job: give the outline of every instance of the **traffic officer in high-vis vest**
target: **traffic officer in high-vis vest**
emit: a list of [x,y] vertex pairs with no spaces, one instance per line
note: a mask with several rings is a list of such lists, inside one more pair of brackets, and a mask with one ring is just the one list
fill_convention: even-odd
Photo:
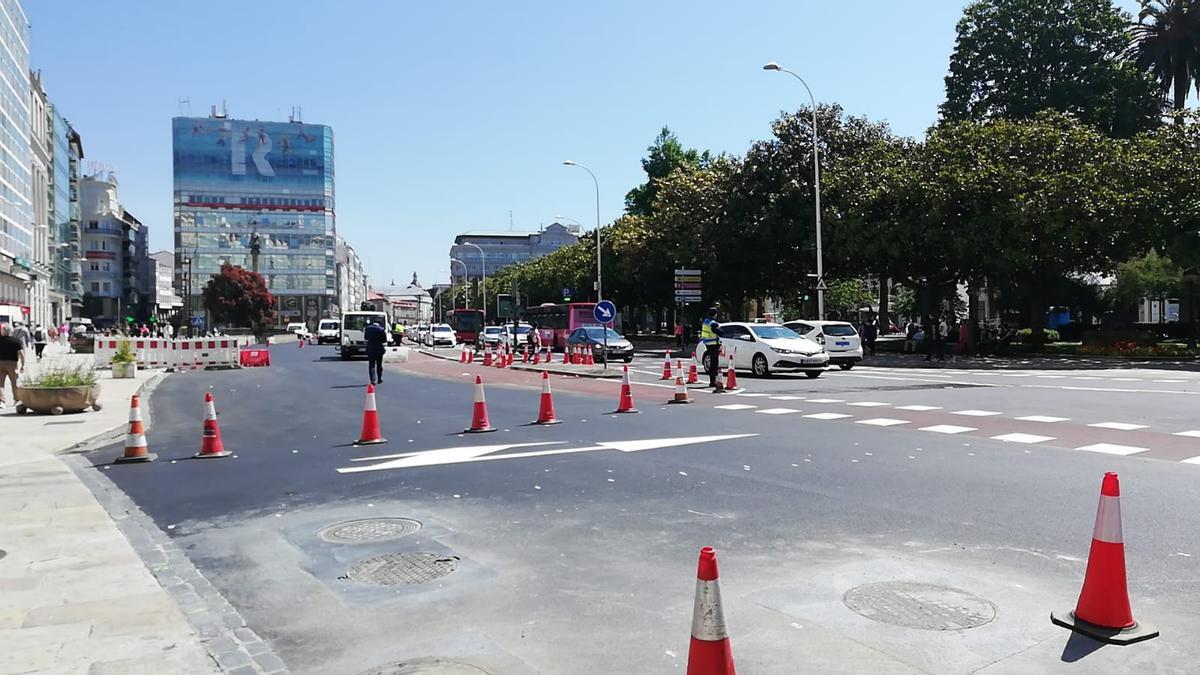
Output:
[[707,371],[710,381],[709,386],[716,388],[718,383],[720,352],[720,324],[715,320],[718,312],[715,307],[711,307],[706,310],[700,329],[700,341],[704,346],[707,357],[704,361],[707,365]]

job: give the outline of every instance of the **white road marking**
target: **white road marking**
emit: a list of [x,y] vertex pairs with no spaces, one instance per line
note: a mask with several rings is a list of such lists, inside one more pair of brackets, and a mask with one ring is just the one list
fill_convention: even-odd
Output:
[[1200,438],[1200,431],[1196,430],[1189,430],[1187,431],[1177,432],[1172,435],[1185,437],[1196,438]]
[[1125,456],[1145,452],[1149,448],[1103,443],[1096,444],[1075,448],[1079,451],[1085,451]]
[[766,397],[770,394],[763,393],[741,393],[736,396],[743,397]]
[[473,454],[480,455],[510,449],[564,444],[566,441],[548,441],[540,442],[485,445],[436,449],[365,457],[349,458],[353,462],[362,462],[404,458],[419,455],[434,457],[469,455]]
[[979,417],[997,416],[1003,414],[1000,412],[984,410],[968,409],[969,410],[951,411],[951,414],[966,416]]
[[1077,380],[1099,380],[1103,378],[1094,376],[1075,376],[1070,379]]
[[1019,378],[1032,377],[1032,374],[1024,373],[1006,373],[1001,375],[1004,377],[1012,377]]
[[939,406],[917,405],[908,405],[906,406],[899,406],[895,409],[910,411],[917,411],[921,412],[926,411],[938,410],[943,409]]
[[873,419],[859,420],[855,422],[859,424],[886,427],[901,425],[910,423],[909,421],[889,418],[871,418]]
[[866,401],[860,402],[852,402],[848,404],[849,406],[864,407],[878,407],[889,406],[890,404],[882,402]]
[[1119,422],[1102,422],[1098,423],[1088,424],[1089,427],[1127,431],[1148,428],[1148,425],[1135,424]]
[[769,408],[767,409],[758,410],[754,412],[761,414],[780,415],[802,412],[800,410],[788,408]]
[[810,399],[809,402],[812,403],[828,404],[837,403],[843,403],[845,400],[837,399],[822,398],[820,399]]
[[1068,376],[1060,375],[1040,375],[1036,377],[1039,379],[1064,379]]
[[814,414],[804,415],[805,418],[820,420],[835,420],[850,417],[850,415],[837,413],[818,413]]
[[1029,388],[1034,388],[1057,389],[1075,391],[1103,392],[1114,393],[1138,393],[1163,394],[1193,396],[1200,396],[1200,391],[1163,390],[1149,389],[1134,389],[1110,387],[1081,387],[1062,385],[1048,385],[1024,384],[1019,386]]
[[1186,463],[1191,464],[1200,465],[1200,456],[1199,456],[1188,459],[1182,460],[1182,463]]
[[1010,442],[1028,444],[1039,443],[1056,439],[1053,437],[1042,436],[1033,434],[1017,433],[1009,433],[1001,435],[993,436],[990,439]]
[[1156,379],[1152,382],[1159,383],[1183,383],[1187,382],[1186,380],[1174,379]]
[[921,431],[926,431],[945,434],[957,434],[978,430],[975,428],[951,425],[935,425],[932,426],[920,428]]
[[1024,421],[1046,423],[1054,423],[1058,422],[1069,421],[1070,418],[1036,415],[1017,417],[1016,420]]
[[800,400],[804,400],[804,397],[798,396],[784,395],[779,396],[771,396],[770,399],[773,400],[787,401]]
[[1143,380],[1140,378],[1108,378],[1112,381],[1119,382],[1136,382]]
[[714,406],[715,409],[728,410],[746,410],[756,408],[757,406],[745,404],[728,404],[726,405]]

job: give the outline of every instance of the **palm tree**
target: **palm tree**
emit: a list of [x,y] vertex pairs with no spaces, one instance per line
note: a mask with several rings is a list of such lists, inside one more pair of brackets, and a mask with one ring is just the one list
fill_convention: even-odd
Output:
[[1164,96],[1171,92],[1174,111],[1183,110],[1190,89],[1194,84],[1200,94],[1200,0],[1141,0],[1141,9],[1132,31],[1133,41],[1129,52],[1137,67],[1152,74],[1157,81]]

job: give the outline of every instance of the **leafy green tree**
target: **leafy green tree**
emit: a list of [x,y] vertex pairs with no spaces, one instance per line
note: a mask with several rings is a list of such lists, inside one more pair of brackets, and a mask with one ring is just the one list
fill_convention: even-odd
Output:
[[1159,254],[1155,249],[1151,249],[1146,255],[1120,263],[1116,271],[1117,280],[1114,290],[1115,298],[1127,307],[1135,304],[1143,298],[1155,299],[1165,305],[1168,298],[1180,296],[1182,291],[1182,268],[1167,256]]
[[[1131,53],[1137,66],[1151,74],[1165,97],[1169,91],[1174,111],[1184,110],[1188,93],[1194,84],[1200,94],[1200,0],[1141,0],[1138,22],[1133,28],[1133,41]],[[1176,124],[1182,124],[1183,118],[1176,117]]]
[[664,126],[654,141],[647,149],[647,156],[641,162],[647,177],[647,182],[632,189],[627,193],[625,200],[627,213],[634,215],[648,216],[652,213],[654,201],[658,191],[657,181],[666,177],[676,170],[681,168],[693,170],[701,168],[711,161],[708,151],[700,152],[694,149],[685,149],[674,133]]
[[946,100],[941,107],[942,121],[985,120],[998,118],[1027,119],[1046,109],[1067,112],[1113,136],[1124,137],[1158,125],[1163,102],[1152,79],[1123,57],[1128,50],[1130,15],[1117,9],[1110,0],[976,0],[967,7],[957,27],[957,37],[946,81]]
[[241,327],[250,326],[257,335],[262,335],[274,315],[274,300],[262,275],[244,268],[226,263],[207,283],[203,290],[202,300],[214,323]]

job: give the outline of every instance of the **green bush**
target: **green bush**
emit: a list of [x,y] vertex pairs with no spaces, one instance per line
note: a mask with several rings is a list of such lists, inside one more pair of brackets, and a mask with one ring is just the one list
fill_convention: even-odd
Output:
[[[1014,340],[1016,342],[1028,343],[1032,341],[1032,329],[1028,328],[1022,328],[1017,331]],[[1056,342],[1060,341],[1060,335],[1058,331],[1053,329],[1044,329],[1044,338],[1045,342]]]
[[27,388],[53,388],[94,386],[98,380],[95,373],[92,369],[81,365],[76,366],[62,366],[45,369],[35,375],[24,377],[21,386]]
[[122,340],[117,349],[111,358],[112,364],[118,364],[135,363],[137,359],[135,354],[132,349],[130,340]]

